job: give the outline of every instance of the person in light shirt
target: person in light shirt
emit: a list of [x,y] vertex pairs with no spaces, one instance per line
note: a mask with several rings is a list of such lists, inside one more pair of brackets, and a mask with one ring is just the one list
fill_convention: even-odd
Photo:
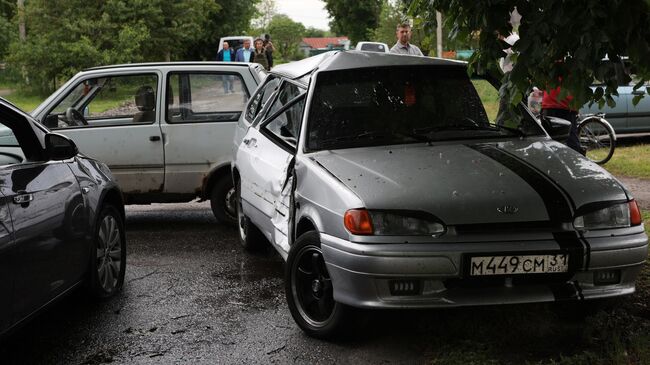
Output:
[[410,44],[411,34],[411,28],[410,24],[406,23],[402,23],[397,26],[396,33],[397,43],[390,49],[390,53],[397,54],[407,55],[424,56],[420,49],[416,45]]
[[235,61],[238,62],[252,62],[253,55],[255,50],[251,47],[251,43],[248,39],[244,41],[244,44],[242,48],[238,49],[236,54]]

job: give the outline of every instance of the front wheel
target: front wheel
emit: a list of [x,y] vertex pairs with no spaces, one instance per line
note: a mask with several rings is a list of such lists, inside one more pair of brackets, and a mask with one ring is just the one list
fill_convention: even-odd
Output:
[[613,132],[610,127],[597,118],[590,118],[580,123],[578,127],[578,132],[580,145],[585,152],[585,156],[597,164],[604,164],[610,160],[614,153],[616,140]]
[[319,338],[329,338],[339,333],[349,320],[351,308],[335,301],[333,297],[333,290],[332,281],[327,270],[321,249],[319,236],[317,232],[312,231],[304,234],[298,238],[290,250],[285,271],[285,294],[291,314],[298,326],[308,335]]
[[112,296],[122,288],[124,282],[126,263],[126,247],[124,225],[121,215],[115,207],[111,205],[107,205],[101,210],[94,235],[94,247],[92,251],[90,266],[90,289],[93,295],[101,299],[108,298]]
[[218,222],[224,224],[234,226],[237,219],[236,202],[235,190],[233,184],[232,179],[229,174],[218,179],[214,184],[210,192],[210,204],[214,215]]

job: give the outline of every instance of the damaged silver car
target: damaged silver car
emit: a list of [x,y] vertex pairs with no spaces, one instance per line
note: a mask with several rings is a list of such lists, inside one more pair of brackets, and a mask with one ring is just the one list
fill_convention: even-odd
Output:
[[495,123],[495,109],[485,102],[484,91],[468,77],[465,63],[446,60],[349,51],[328,53],[274,68],[250,100],[236,130],[233,173],[238,203],[239,237],[244,249],[254,249],[268,240],[286,261],[286,297],[294,320],[308,335],[330,337],[348,325],[352,308],[418,308],[595,299],[633,294],[636,280],[649,250],[639,207],[625,187],[602,168],[549,137],[523,105],[505,121]]

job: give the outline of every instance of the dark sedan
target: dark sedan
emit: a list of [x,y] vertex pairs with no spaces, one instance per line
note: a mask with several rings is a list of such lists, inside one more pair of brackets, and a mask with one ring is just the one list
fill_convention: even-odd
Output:
[[80,155],[74,142],[64,136],[52,133],[10,103],[0,98],[0,280],[0,334],[4,334],[36,314],[50,303],[83,284],[96,297],[107,298],[119,291],[123,285],[126,260],[126,247],[124,227],[124,211],[121,192],[105,164]]

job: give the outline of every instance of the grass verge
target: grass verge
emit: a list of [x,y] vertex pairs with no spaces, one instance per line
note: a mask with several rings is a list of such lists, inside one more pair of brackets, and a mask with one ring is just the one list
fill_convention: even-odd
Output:
[[35,109],[44,99],[43,97],[27,94],[25,94],[19,91],[15,91],[4,97],[7,100],[14,104],[18,107],[24,111],[29,112]]
[[604,165],[604,168],[614,175],[620,175],[646,179],[650,179],[650,144],[643,144],[639,145],[622,147],[617,147],[611,160]]

